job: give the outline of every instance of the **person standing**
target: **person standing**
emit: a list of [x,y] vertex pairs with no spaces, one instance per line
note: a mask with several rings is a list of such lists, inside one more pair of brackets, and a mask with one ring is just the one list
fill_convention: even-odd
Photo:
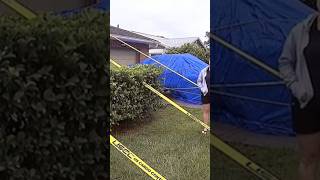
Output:
[[297,139],[299,150],[300,159],[298,172],[300,180],[316,180],[317,169],[320,159],[320,70],[320,0],[317,0],[317,4],[318,12],[314,13],[298,24],[292,29],[288,36],[279,59],[279,71],[284,81],[290,90],[293,96],[295,104],[293,108],[293,128],[297,135]]
[[[203,113],[203,117],[204,123],[210,126],[210,62],[208,66],[202,70],[201,71],[198,78],[197,83],[200,88],[201,92],[202,108]],[[207,134],[208,130],[209,129],[204,128],[202,132],[203,134]]]

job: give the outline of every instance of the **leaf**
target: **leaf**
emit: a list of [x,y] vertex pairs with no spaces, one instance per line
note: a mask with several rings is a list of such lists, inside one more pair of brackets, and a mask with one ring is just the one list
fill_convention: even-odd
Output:
[[76,76],[74,76],[69,79],[68,80],[68,81],[66,85],[67,86],[73,85],[72,86],[76,85],[77,82],[78,84],[79,80],[78,76],[74,75]]
[[37,103],[34,104],[33,102],[31,105],[31,107],[38,112],[42,112],[45,113],[46,111],[45,107],[41,102],[37,102]]
[[54,93],[50,87],[49,89],[45,90],[44,94],[43,95],[44,99],[48,101],[56,101],[56,98]]
[[81,71],[84,71],[88,66],[88,64],[81,62],[79,64]]
[[8,71],[11,76],[19,77],[19,70],[18,70],[14,67],[10,67],[9,66]]
[[44,66],[46,67],[42,67],[38,72],[38,74],[43,74],[41,75],[45,74],[49,74],[53,67],[51,66]]
[[15,54],[11,53],[5,55],[4,54],[3,59],[12,59],[17,57]]
[[13,98],[14,101],[18,101],[19,103],[20,99],[24,96],[24,92],[25,91],[21,90],[17,92],[16,92]]

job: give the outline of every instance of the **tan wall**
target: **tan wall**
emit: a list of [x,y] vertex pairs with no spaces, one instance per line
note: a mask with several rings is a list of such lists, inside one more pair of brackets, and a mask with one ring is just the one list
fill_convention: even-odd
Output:
[[[43,12],[58,12],[60,11],[72,9],[86,6],[96,2],[96,0],[16,0],[33,11],[42,13]],[[16,14],[13,10],[9,8],[1,2],[0,3],[0,14]]]
[[[149,55],[149,46],[148,44],[134,43],[127,43],[134,47],[146,54]],[[119,42],[115,40],[111,40],[110,43],[110,48],[114,48],[123,49],[131,50],[130,48],[124,45],[123,45]],[[137,52],[136,55],[136,62],[138,63],[142,61],[140,60],[144,60],[146,57],[143,55]]]
[[[149,47],[147,46],[141,46],[140,45],[139,50],[143,52],[144,54],[149,55]],[[139,58],[140,62],[145,59],[147,58],[147,57],[141,54],[140,53]]]

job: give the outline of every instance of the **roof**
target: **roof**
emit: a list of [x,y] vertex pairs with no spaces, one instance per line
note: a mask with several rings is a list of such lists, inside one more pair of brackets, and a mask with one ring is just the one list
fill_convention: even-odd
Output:
[[185,44],[190,43],[196,43],[198,41],[203,48],[204,46],[199,37],[194,37],[176,38],[166,38],[162,36],[160,36],[148,34],[138,32],[134,32],[134,33],[142,35],[160,42],[161,44],[167,48],[179,47]]
[[170,47],[179,47],[185,44],[190,43],[194,43],[198,41],[199,40],[201,42],[199,38],[195,37],[189,37],[187,38],[176,38],[166,39],[162,39],[160,42],[164,44],[165,46]]
[[110,34],[120,39],[127,41],[131,41],[143,43],[152,44],[158,44],[160,43],[155,40],[144,36],[127,30],[112,26],[110,26]]

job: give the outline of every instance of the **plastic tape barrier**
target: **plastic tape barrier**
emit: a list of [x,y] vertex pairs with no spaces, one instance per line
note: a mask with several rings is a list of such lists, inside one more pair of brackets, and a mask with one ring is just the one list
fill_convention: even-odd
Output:
[[[238,151],[233,148],[229,145],[221,140],[215,135],[211,133],[210,144],[212,145],[217,149],[239,164],[246,169],[261,179],[266,180],[279,180],[279,179],[249,159]],[[204,127],[208,129],[210,129],[210,127],[197,118],[190,113],[179,105],[171,100],[161,93],[143,81],[143,85],[156,94],[175,107],[182,112],[195,121],[199,123]],[[120,68],[121,68],[121,65],[115,62],[114,60],[110,59],[110,62],[116,66]]]
[[211,135],[210,140],[210,144],[211,144],[217,149],[233,160],[252,173],[261,179],[266,180],[278,180],[280,179],[276,177],[272,174],[265,170],[242,154],[238,151],[233,148],[229,145],[224,142],[216,136],[212,134]]
[[31,19],[37,17],[37,15],[29,9],[25,7],[21,4],[18,2],[14,0],[1,0],[1,2],[2,2],[9,7],[24,17],[28,19]]
[[127,148],[111,135],[110,136],[110,144],[112,145],[124,155],[136,165],[151,177],[152,179],[157,180],[166,180],[165,178],[158,173],[153,169],[137,156]]

